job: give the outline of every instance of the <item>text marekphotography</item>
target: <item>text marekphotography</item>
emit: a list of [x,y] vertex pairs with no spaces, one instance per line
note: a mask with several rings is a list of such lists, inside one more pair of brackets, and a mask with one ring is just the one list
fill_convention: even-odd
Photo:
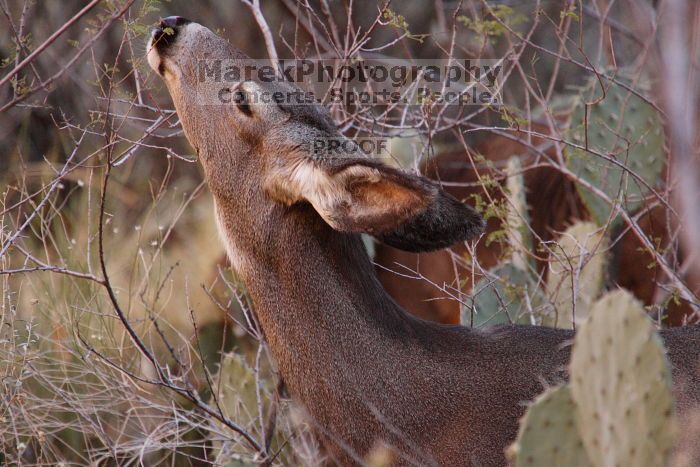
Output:
[[431,103],[454,105],[480,105],[497,106],[501,104],[499,79],[503,70],[503,60],[417,60],[409,62],[401,59],[378,59],[346,61],[334,60],[280,60],[278,68],[263,60],[199,60],[197,64],[197,98],[201,105],[227,105],[244,98],[251,105],[302,105],[320,102],[350,105],[425,105]]

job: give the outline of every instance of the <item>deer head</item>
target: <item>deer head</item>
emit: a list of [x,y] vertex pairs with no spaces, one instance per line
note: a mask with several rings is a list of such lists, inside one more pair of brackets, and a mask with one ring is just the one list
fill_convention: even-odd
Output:
[[367,157],[354,144],[342,144],[343,150],[318,152],[312,150],[313,141],[333,139],[346,142],[325,108],[315,103],[299,102],[289,96],[300,96],[301,90],[290,82],[246,80],[220,82],[215,79],[207,81],[207,73],[219,63],[242,70],[251,62],[244,54],[205,27],[179,17],[165,18],[149,40],[148,63],[164,80],[173,99],[187,137],[200,156],[210,188],[218,200],[252,200],[268,204],[292,205],[298,203],[310,203],[327,224],[337,231],[349,233],[367,233],[388,244],[408,251],[427,251],[441,248],[477,235],[483,230],[483,220],[474,210],[443,191],[430,180],[392,168]]

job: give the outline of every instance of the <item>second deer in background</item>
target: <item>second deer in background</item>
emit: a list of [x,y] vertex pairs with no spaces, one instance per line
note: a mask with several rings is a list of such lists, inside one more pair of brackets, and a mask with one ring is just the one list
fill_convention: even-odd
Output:
[[[442,182],[444,190],[463,201],[475,197],[500,202],[504,200],[505,177],[498,167],[503,167],[510,158],[519,158],[525,168],[523,178],[532,240],[532,254],[540,274],[546,273],[549,258],[541,248],[543,243],[557,240],[561,232],[578,220],[588,220],[590,216],[575,184],[554,167],[532,162],[538,160],[538,151],[542,151],[552,158],[556,157],[553,143],[539,137],[529,139],[526,133],[518,132],[509,137],[495,134],[476,146],[473,154],[457,151],[443,153],[423,165],[423,173],[429,178]],[[450,249],[425,253],[410,253],[382,244],[376,244],[374,259],[378,276],[384,287],[402,307],[421,318],[447,324],[459,324],[462,310],[476,281],[484,276],[478,271],[474,271],[466,257],[470,255],[464,244],[455,244]],[[692,310],[686,301],[673,298],[663,299],[664,292],[656,285],[664,279],[662,271],[653,265],[654,258],[630,229],[619,228],[612,232],[613,241],[609,253],[607,283],[609,287],[620,286],[630,291],[647,306],[667,302],[663,322],[672,327],[691,322]],[[507,246],[502,240],[494,239],[505,226],[498,216],[488,218],[485,234],[475,247],[476,259],[483,269],[493,268],[504,258]],[[644,233],[664,250],[672,246],[667,210],[658,206],[646,209],[637,221]],[[533,133],[548,134],[549,130],[543,126],[532,124]],[[496,179],[498,184],[478,183],[485,178]],[[488,164],[475,161],[477,154]]]

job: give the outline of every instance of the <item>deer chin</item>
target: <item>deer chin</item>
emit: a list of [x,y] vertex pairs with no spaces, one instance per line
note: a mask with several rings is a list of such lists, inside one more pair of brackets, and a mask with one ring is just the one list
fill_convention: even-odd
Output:
[[241,249],[236,246],[234,238],[229,233],[233,227],[227,224],[221,213],[221,208],[217,203],[215,198],[214,204],[215,220],[219,236],[223,243],[228,257],[232,267],[239,275],[244,276],[250,273],[252,267],[252,263],[242,249]]

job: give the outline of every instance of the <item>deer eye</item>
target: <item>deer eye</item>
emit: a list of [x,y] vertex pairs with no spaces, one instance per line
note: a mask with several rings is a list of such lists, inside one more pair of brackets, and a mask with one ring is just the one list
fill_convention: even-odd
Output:
[[239,87],[233,91],[233,102],[242,113],[249,117],[253,115],[248,95],[244,90]]

